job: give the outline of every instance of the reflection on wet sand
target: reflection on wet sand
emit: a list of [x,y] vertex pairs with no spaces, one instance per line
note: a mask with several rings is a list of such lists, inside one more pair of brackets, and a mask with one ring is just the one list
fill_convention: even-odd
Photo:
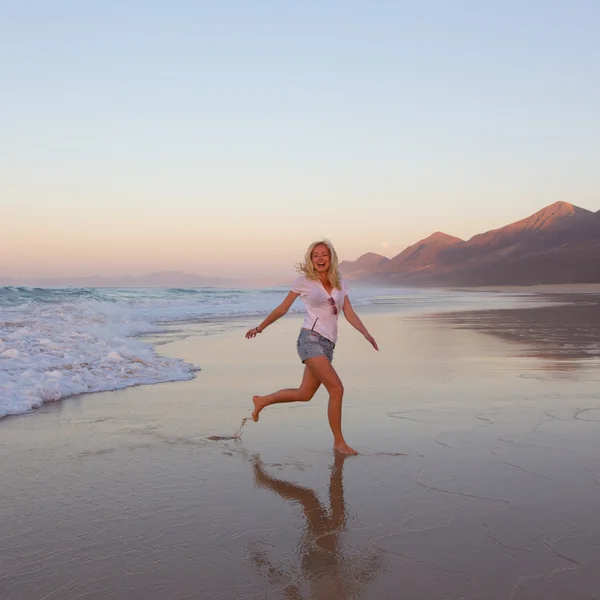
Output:
[[600,296],[590,294],[580,295],[557,295],[549,296],[550,305],[532,308],[481,310],[431,315],[432,319],[450,324],[454,327],[472,329],[485,333],[493,334],[511,342],[516,342],[526,346],[524,355],[542,359],[551,370],[563,371],[576,370],[584,366],[582,359],[600,358]]
[[[329,511],[325,508],[316,492],[310,488],[274,477],[267,473],[260,457],[256,455],[253,460],[254,481],[256,486],[273,492],[282,498],[300,506],[305,520],[305,530],[297,545],[296,551],[300,559],[300,568],[285,565],[275,566],[269,559],[265,550],[258,544],[252,544],[250,551],[251,561],[270,583],[281,585],[286,599],[295,600],[307,597],[313,600],[342,600],[360,597],[365,586],[376,577],[383,567],[381,552],[369,548],[357,556],[346,551],[341,537],[346,527],[349,513],[345,502],[343,482],[343,467],[347,456],[336,453],[329,481]],[[302,592],[308,583],[308,597]]]

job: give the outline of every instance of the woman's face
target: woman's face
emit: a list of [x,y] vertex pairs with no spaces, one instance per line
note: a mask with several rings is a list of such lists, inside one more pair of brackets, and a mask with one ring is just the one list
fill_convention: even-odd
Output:
[[311,256],[312,263],[314,268],[317,273],[325,273],[330,269],[331,259],[329,249],[324,245],[321,244],[314,247]]

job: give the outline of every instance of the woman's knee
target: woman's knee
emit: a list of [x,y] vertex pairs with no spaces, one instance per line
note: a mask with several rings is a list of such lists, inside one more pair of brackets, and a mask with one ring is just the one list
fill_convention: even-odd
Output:
[[338,382],[334,382],[330,383],[327,387],[327,390],[331,397],[332,396],[339,396],[339,397],[343,396],[344,391],[344,387],[341,381],[336,381]]
[[307,402],[311,400],[314,396],[315,392],[311,390],[308,390],[300,388],[297,395],[299,401],[303,402]]

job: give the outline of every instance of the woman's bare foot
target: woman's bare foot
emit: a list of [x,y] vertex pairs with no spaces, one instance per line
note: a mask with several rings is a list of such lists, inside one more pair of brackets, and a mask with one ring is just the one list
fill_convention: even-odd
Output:
[[356,455],[359,453],[358,452],[349,446],[346,442],[342,440],[343,441],[334,443],[334,450],[342,454],[349,455]]
[[259,414],[266,405],[262,402],[261,401],[261,396],[255,395],[253,398],[254,409],[252,413],[252,418],[255,423],[259,420]]

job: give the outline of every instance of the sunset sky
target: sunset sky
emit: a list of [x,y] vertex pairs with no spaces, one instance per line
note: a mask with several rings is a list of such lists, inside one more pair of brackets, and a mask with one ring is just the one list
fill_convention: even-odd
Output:
[[0,276],[32,276],[144,273],[169,269],[224,276],[282,275],[301,257],[308,242],[325,235],[335,243],[341,258],[352,259],[369,250],[392,256],[438,229],[463,238],[518,220],[560,199],[594,211],[600,210],[600,4],[594,0],[464,1],[303,1],[139,2],[55,1],[0,2],[0,201],[1,205]]

